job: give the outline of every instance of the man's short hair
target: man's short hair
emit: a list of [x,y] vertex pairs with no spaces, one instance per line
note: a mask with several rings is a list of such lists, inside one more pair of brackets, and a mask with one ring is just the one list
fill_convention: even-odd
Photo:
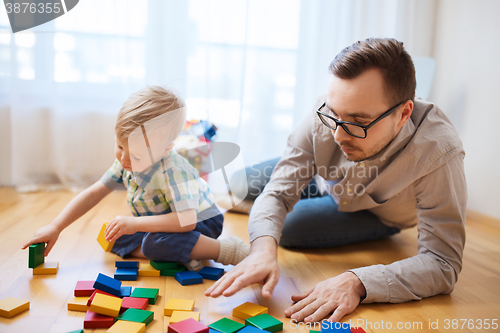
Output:
[[410,56],[403,47],[403,43],[391,38],[370,38],[355,43],[350,46],[343,49],[330,64],[329,69],[334,76],[343,79],[350,79],[355,78],[360,75],[368,69],[377,68],[381,71],[385,84],[384,88],[388,103],[392,106],[404,101],[409,100],[414,101],[415,95],[416,83],[415,70],[413,62]]

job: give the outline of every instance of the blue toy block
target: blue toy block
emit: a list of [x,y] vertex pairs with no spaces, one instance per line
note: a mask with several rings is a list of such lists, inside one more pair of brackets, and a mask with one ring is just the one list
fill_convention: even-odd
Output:
[[198,273],[205,279],[216,280],[220,279],[223,275],[224,273],[224,269],[212,267],[203,267]]
[[184,286],[186,285],[199,284],[203,283],[203,277],[199,274],[197,272],[191,271],[184,271],[186,272],[181,272],[175,273],[175,278],[180,284]]
[[122,282],[120,281],[105,275],[101,273],[99,273],[93,287],[96,289],[98,289],[118,297],[121,297],[121,286]]
[[245,326],[245,327],[238,331],[238,333],[268,333],[268,331],[262,330],[256,327],[252,326]]
[[118,297],[130,297],[130,296],[132,292],[132,287],[130,286],[122,286],[120,289],[121,295]]
[[321,333],[331,333],[344,332],[351,333],[350,326],[348,323],[334,322],[330,322],[325,320],[321,322]]
[[126,268],[139,268],[139,262],[137,261],[116,261],[115,263],[115,267]]
[[137,280],[138,274],[138,268],[131,268],[117,267],[114,276],[115,279],[122,281],[133,281]]

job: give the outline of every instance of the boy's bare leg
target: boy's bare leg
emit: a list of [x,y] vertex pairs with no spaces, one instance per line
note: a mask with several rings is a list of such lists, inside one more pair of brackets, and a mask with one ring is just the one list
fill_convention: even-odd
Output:
[[193,249],[188,259],[196,259],[200,260],[205,259],[210,259],[214,260],[218,258],[219,254],[220,247],[218,239],[211,238],[204,235],[200,235],[198,240]]
[[142,258],[146,258],[142,251],[142,245],[140,245],[132,251],[131,254],[133,257]]

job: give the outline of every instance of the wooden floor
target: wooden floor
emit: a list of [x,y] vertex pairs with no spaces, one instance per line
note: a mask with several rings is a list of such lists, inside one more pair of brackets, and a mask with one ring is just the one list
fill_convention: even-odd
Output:
[[[27,251],[20,250],[21,245],[31,236],[36,229],[50,222],[74,195],[68,192],[20,194],[9,188],[0,188],[0,299],[12,296],[30,301],[30,310],[10,319],[0,318],[0,332],[66,332],[82,328],[84,313],[67,311],[67,301],[73,297],[73,288],[78,280],[94,280],[99,272],[109,275],[114,274],[114,263],[119,257],[103,251],[95,240],[102,223],[119,214],[129,214],[123,193],[113,193],[87,214],[63,232],[46,261],[60,261],[59,273],[54,276],[32,276],[31,269],[27,268]],[[421,301],[401,304],[372,304],[359,306],[355,312],[343,319],[348,322],[359,323],[368,332],[396,331],[397,324],[406,326],[405,332],[493,332],[498,330],[479,328],[479,320],[500,321],[500,221],[470,213],[467,220],[467,241],[464,260],[464,267],[454,292],[450,295],[435,296]],[[124,285],[159,288],[160,296],[156,304],[148,309],[155,312],[154,321],[147,326],[146,332],[166,332],[170,318],[163,315],[163,308],[169,298],[195,299],[195,311],[201,312],[201,323],[208,324],[223,317],[232,318],[232,308],[247,301],[256,302],[269,308],[270,314],[284,321],[284,332],[307,332],[308,328],[295,327],[283,315],[283,311],[291,304],[290,296],[312,286],[316,283],[351,268],[381,263],[385,264],[414,255],[417,251],[417,232],[415,228],[403,232],[389,239],[324,250],[302,252],[279,249],[281,276],[272,300],[268,301],[261,299],[259,285],[248,287],[230,298],[211,299],[204,296],[202,292],[213,283],[206,280],[203,285],[181,286],[171,277],[140,277],[138,281],[124,282]],[[248,242],[247,226],[248,216],[227,213],[222,237],[230,235],[236,235]],[[429,329],[429,322],[438,322],[438,329]],[[385,329],[392,324],[392,330]],[[212,261],[205,265],[215,265]]]

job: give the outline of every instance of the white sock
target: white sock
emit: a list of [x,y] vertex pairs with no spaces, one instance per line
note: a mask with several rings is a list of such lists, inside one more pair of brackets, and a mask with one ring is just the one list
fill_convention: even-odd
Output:
[[203,268],[203,266],[200,260],[191,259],[188,263],[184,264],[185,267],[190,271],[195,271],[197,272]]
[[227,265],[236,265],[240,262],[247,257],[250,252],[249,246],[245,244],[242,240],[235,236],[231,236],[224,239],[219,240],[220,248],[219,256],[215,261]]

